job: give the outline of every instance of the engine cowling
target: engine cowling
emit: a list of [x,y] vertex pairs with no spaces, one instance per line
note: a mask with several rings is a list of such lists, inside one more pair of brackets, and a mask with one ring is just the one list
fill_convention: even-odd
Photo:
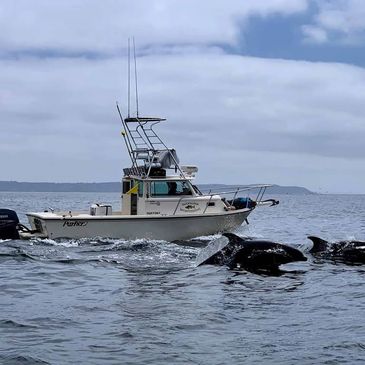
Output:
[[7,209],[0,209],[0,239],[19,239],[19,235],[17,227],[18,223],[19,225],[19,220],[17,215],[15,211]]

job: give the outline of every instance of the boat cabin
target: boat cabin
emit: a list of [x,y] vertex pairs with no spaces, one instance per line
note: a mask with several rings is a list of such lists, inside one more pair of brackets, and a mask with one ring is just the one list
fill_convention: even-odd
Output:
[[166,216],[186,214],[198,214],[211,213],[219,211],[224,211],[225,206],[221,199],[218,195],[202,195],[198,188],[193,185],[189,179],[177,176],[163,177],[164,178],[149,177],[143,178],[139,176],[128,176],[123,178],[122,185],[122,215],[147,215]]

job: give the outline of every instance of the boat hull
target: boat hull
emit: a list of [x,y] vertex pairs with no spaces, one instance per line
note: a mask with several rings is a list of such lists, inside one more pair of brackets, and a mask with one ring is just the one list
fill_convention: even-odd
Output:
[[218,214],[212,214],[181,216],[163,216],[159,217],[143,216],[96,216],[80,217],[76,216],[70,217],[69,216],[63,217],[33,213],[26,214],[33,229],[38,229],[38,236],[54,239],[61,238],[84,238],[103,237],[132,240],[137,239],[165,240],[167,241],[184,240],[233,230],[241,225],[252,211],[252,209],[240,209],[242,210],[230,211]]

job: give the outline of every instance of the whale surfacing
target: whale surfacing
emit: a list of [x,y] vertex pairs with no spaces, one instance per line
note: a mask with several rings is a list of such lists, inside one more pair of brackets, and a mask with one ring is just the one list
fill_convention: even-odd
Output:
[[[210,254],[198,263],[198,266],[205,265],[215,265],[226,266],[232,269],[244,269],[248,271],[278,271],[280,265],[297,261],[306,261],[307,259],[301,251],[290,246],[266,240],[259,240],[247,238],[243,238],[231,233],[224,233],[223,236],[229,240],[215,247],[214,252]],[[206,251],[209,253],[209,244]]]
[[318,237],[314,236],[307,236],[313,242],[313,247],[308,251],[315,256],[336,260],[341,260],[348,263],[365,263],[365,241],[349,240],[340,241],[334,242],[329,242]]

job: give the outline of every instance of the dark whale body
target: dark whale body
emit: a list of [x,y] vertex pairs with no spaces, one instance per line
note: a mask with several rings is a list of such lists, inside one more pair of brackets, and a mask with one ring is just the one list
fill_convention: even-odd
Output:
[[312,236],[307,237],[313,242],[313,246],[309,252],[315,256],[319,256],[319,257],[337,260],[341,260],[348,263],[365,263],[365,241],[350,240],[346,241],[330,242],[324,240],[318,237]]
[[297,261],[306,261],[307,259],[302,252],[292,247],[271,241],[250,239],[244,239],[232,233],[224,233],[223,236],[227,237],[229,241],[224,246],[220,248],[203,261],[197,265],[214,265],[227,266],[231,269],[241,268],[250,271],[266,271],[271,272],[278,271],[280,265]]

